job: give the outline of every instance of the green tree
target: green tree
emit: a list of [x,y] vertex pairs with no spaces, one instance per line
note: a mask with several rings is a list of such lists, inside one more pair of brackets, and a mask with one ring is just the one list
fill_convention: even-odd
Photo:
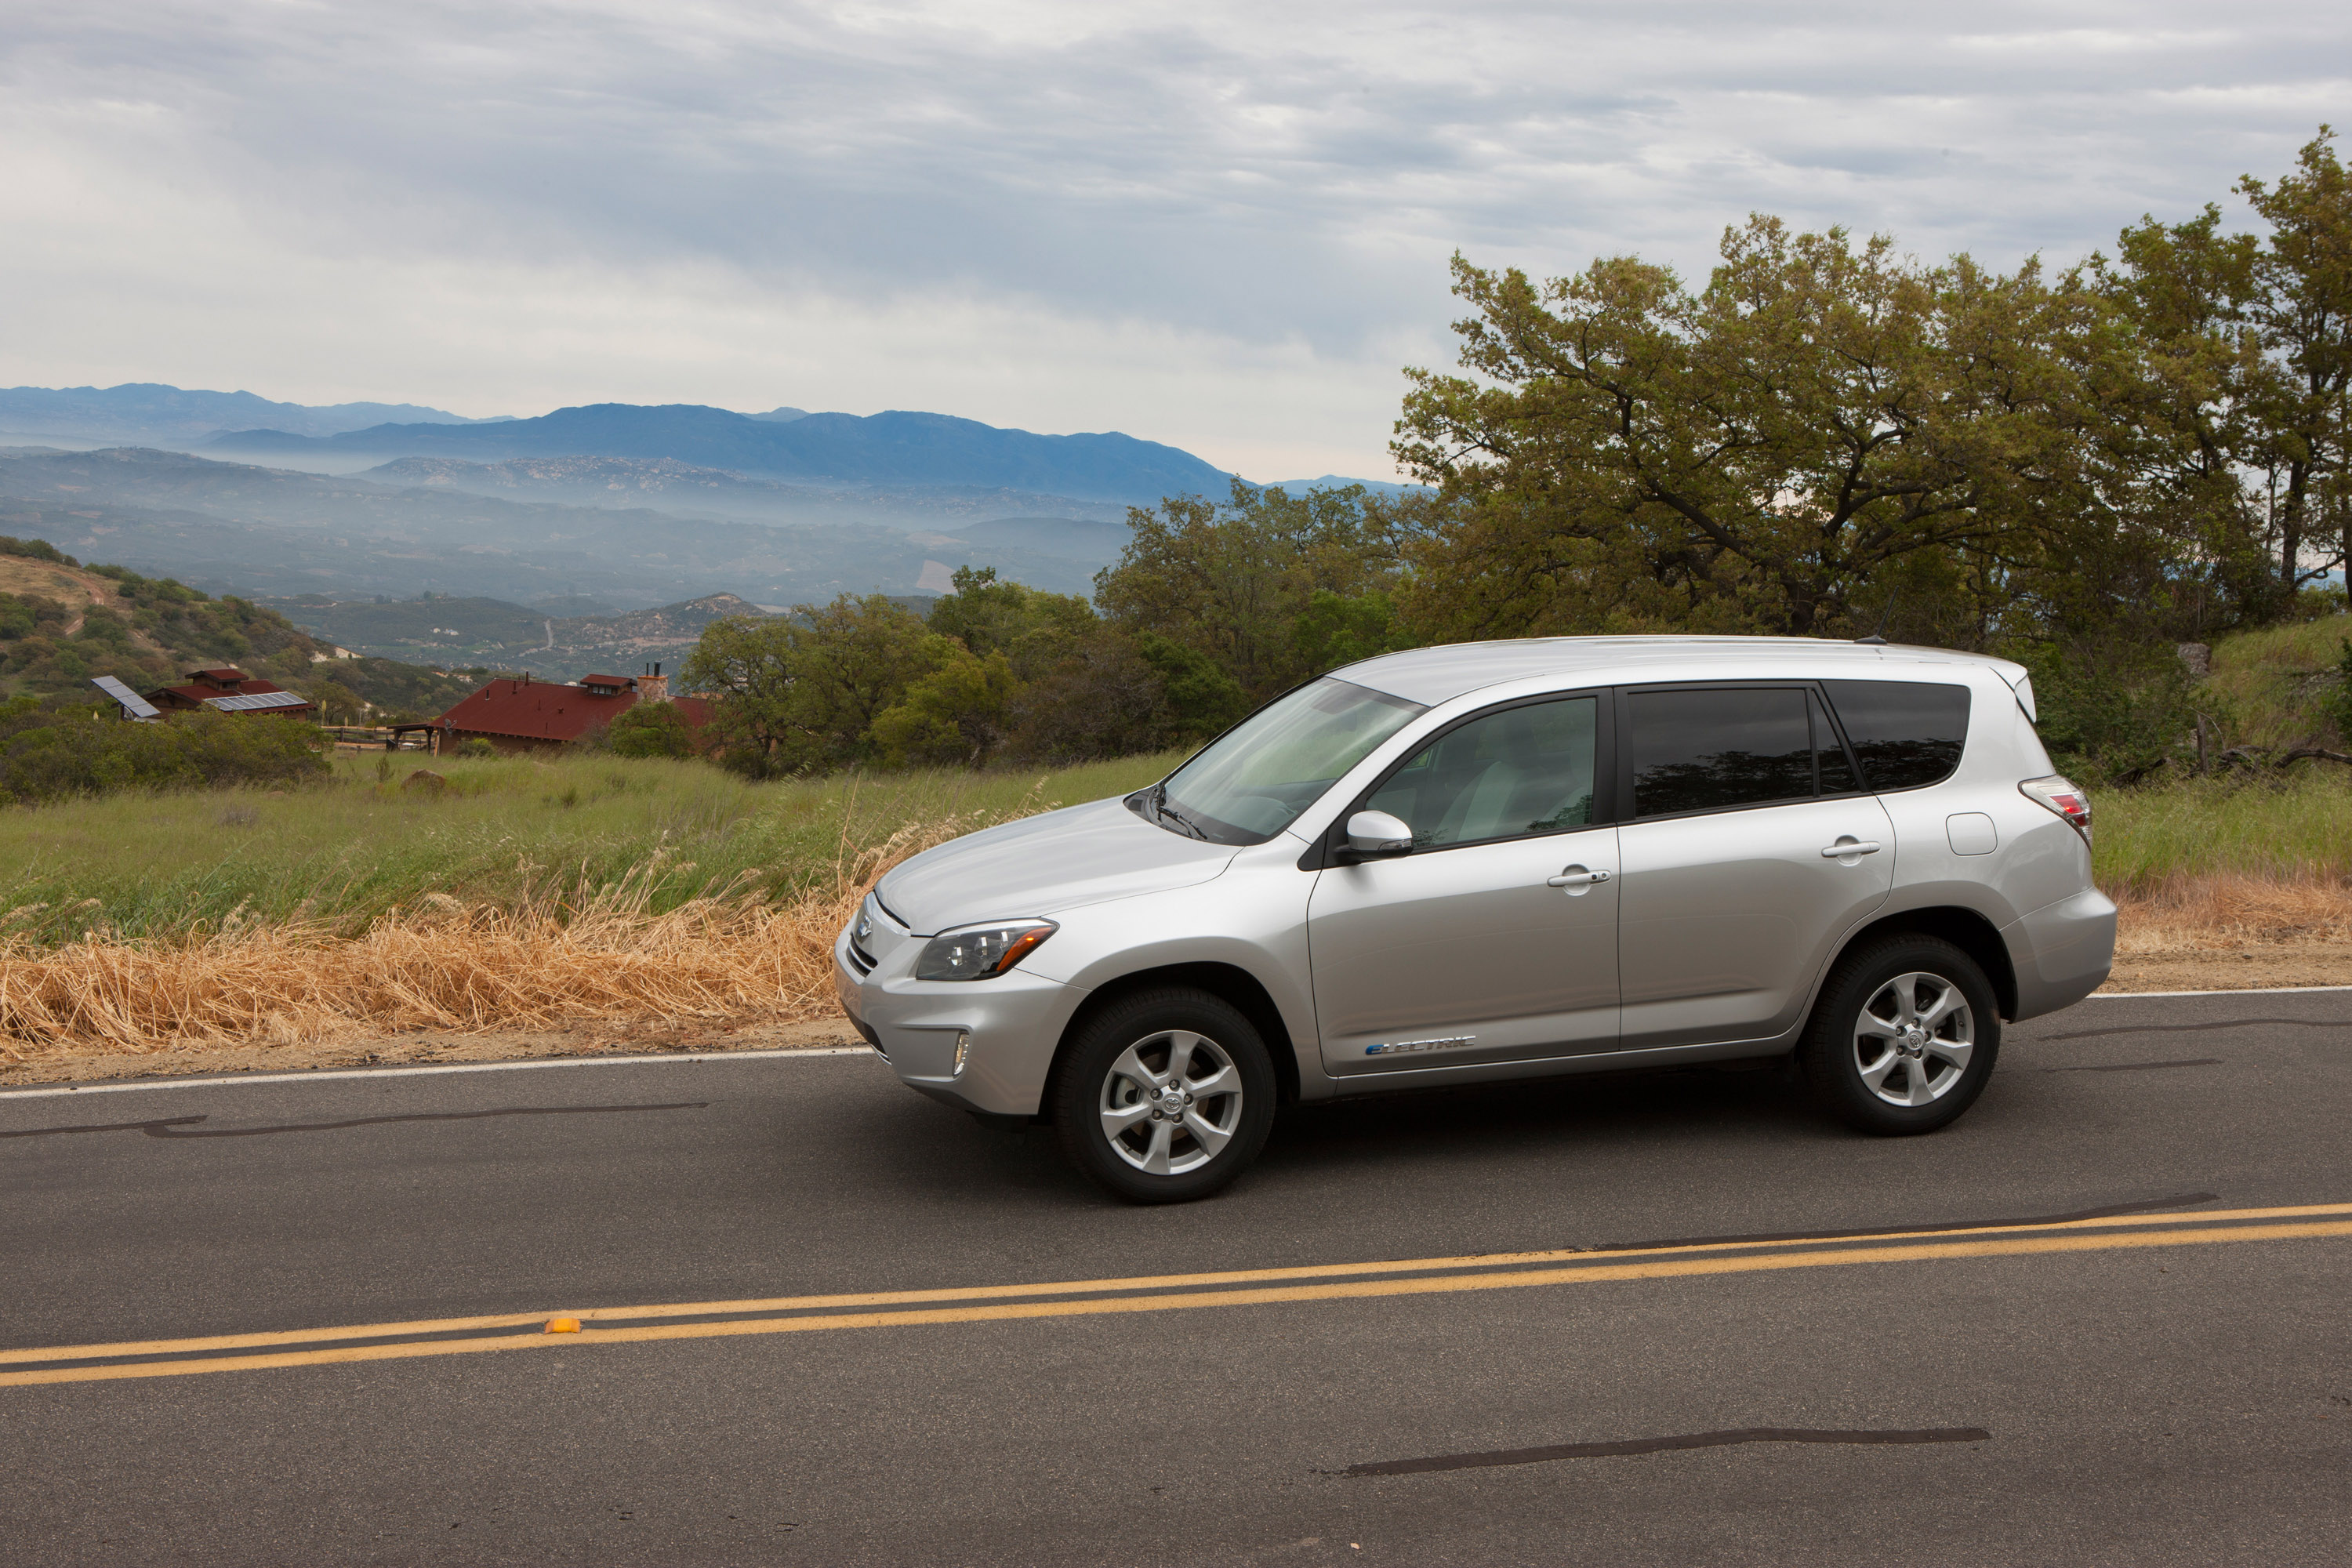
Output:
[[1131,634],[1150,633],[1208,656],[1254,700],[1262,700],[1306,676],[1308,663],[1296,641],[1295,624],[1318,590],[1348,597],[1392,584],[1400,568],[1386,510],[1359,486],[1310,490],[1297,497],[1281,489],[1262,489],[1235,480],[1229,501],[1220,504],[1195,496],[1164,500],[1156,510],[1130,509],[1132,538],[1118,562],[1097,576],[1096,598],[1106,616]]
[[[2061,600],[2053,626],[2128,618],[2163,622],[2163,634],[2195,638],[2263,614],[2274,599],[2263,520],[2245,481],[2261,440],[2253,403],[2260,377],[2260,343],[2245,315],[2254,291],[2255,237],[2222,231],[2221,209],[2210,204],[2197,217],[2170,226],[2148,216],[2120,233],[2114,259],[2095,254],[2085,270],[2102,307],[2096,328],[2083,340],[2081,358],[2092,478],[2106,535],[2055,551],[2049,587]],[[2105,582],[2123,557],[2132,558],[2120,582]]]
[[1253,705],[1244,688],[1206,652],[1147,630],[1133,637],[1135,651],[1158,681],[1163,708],[1174,740],[1203,740],[1215,735],[1245,715]]
[[1917,555],[1943,555],[1964,593],[2011,551],[2031,546],[2029,524],[2070,472],[2072,380],[2058,342],[2080,325],[2081,290],[2045,283],[2035,264],[2001,277],[1960,256],[1938,267],[1905,260],[1885,236],[1857,245],[1842,230],[1792,236],[1778,219],[1759,216],[1724,234],[1720,264],[1696,293],[1666,268],[1622,256],[1539,286],[1516,268],[1495,273],[1454,258],[1455,290],[1475,312],[1457,324],[1467,377],[1415,370],[1394,449],[1402,465],[1442,491],[1420,516],[1407,616],[1423,635],[1488,636],[1538,631],[1659,628],[1846,635],[1878,619],[1881,575]]
[[969,652],[982,658],[1000,651],[1019,662],[1021,656],[1034,658],[1066,646],[1069,640],[1091,630],[1098,620],[1091,605],[1082,596],[1047,593],[1016,583],[999,580],[996,567],[956,567],[952,578],[955,591],[936,600],[926,620],[930,632],[958,640]]
[[779,618],[724,617],[708,626],[680,674],[685,686],[717,696],[710,736],[724,764],[756,777],[827,769],[873,759],[877,752],[870,728],[880,713],[900,701],[910,685],[947,661],[957,645],[929,631],[922,620],[884,595],[844,595],[825,606],[802,606]]
[[900,700],[910,685],[948,660],[954,645],[929,631],[919,616],[879,594],[861,596],[842,595],[824,607],[795,611],[792,633],[798,651],[793,709],[796,730],[786,753],[794,767],[824,769],[870,760],[876,754],[870,730],[876,718]]
[[1307,671],[1317,674],[1406,646],[1391,594],[1376,588],[1349,598],[1320,588],[1314,590],[1294,623],[1294,646]]
[[710,734],[726,766],[757,778],[790,771],[788,746],[799,730],[794,707],[800,651],[790,619],[737,616],[717,619],[706,626],[680,673],[681,685],[714,698]]
[[2273,501],[2276,557],[2284,598],[2337,565],[2352,564],[2352,186],[2333,147],[2334,132],[2325,125],[2300,152],[2296,170],[2272,185],[2248,175],[2236,187],[2271,229],[2252,264],[2255,285],[2247,312],[2264,352],[2261,415],[2265,435],[2263,472]]
[[316,706],[322,721],[336,724],[357,724],[365,721],[366,709],[361,699],[347,687],[329,677],[313,682],[308,694]]
[[956,647],[939,668],[909,684],[900,700],[877,716],[870,729],[876,753],[887,765],[982,766],[1004,742],[1010,730],[1009,708],[1021,685],[1003,651],[991,651],[984,659]]

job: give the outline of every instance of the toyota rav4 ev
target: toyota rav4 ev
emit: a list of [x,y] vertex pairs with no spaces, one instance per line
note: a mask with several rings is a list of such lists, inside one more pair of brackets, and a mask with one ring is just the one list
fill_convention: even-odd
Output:
[[1226,1184],[1258,1154],[1279,1105],[1410,1088],[1792,1055],[1813,1095],[1853,1127],[1880,1135],[1931,1132],[1963,1114],[1993,1072],[2002,1025],[2065,1007],[2100,985],[2111,968],[2116,908],[2092,885],[2090,805],[2039,743],[2028,672],[1996,658],[1927,648],[1771,638],[1592,637],[1475,643],[1392,654],[1349,666],[1276,698],[1146,789],[984,830],[917,855],[885,876],[835,944],[837,994],[856,1027],[910,1088],[985,1117],[1050,1121],[1075,1163],[1112,1192],[1142,1202],[1197,1198]]

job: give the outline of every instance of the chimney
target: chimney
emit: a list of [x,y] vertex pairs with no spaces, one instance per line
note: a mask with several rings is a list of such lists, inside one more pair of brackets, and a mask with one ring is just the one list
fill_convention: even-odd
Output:
[[649,702],[668,701],[667,678],[662,674],[659,662],[646,667],[646,672],[639,678],[636,683],[636,689],[639,700]]

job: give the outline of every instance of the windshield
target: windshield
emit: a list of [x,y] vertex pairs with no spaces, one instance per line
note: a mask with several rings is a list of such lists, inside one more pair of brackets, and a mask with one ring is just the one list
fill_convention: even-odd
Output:
[[1140,798],[1144,811],[1172,831],[1188,832],[1214,842],[1242,845],[1261,843],[1285,829],[1348,770],[1425,709],[1419,704],[1328,677],[1281,697],[1222,737]]

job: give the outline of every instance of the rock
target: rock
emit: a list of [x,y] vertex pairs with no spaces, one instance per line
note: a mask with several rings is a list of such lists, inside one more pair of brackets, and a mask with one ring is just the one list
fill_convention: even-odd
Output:
[[2210,646],[2200,643],[2190,642],[2177,645],[2176,651],[2186,669],[2192,679],[2202,680],[2210,678],[2211,651]]
[[428,770],[419,769],[412,772],[401,786],[404,792],[419,790],[436,795],[446,793],[449,784],[445,776]]

